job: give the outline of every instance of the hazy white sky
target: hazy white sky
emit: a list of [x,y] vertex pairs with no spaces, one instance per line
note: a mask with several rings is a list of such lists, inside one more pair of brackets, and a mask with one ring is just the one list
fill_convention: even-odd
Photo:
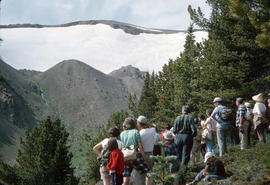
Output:
[[[179,34],[176,36],[153,36],[149,35],[137,37],[124,34],[119,30],[113,30],[106,26],[107,33],[103,29],[96,31],[89,31],[84,34],[77,34],[83,30],[75,31],[67,29],[60,33],[52,29],[48,29],[55,32],[50,34],[39,29],[30,31],[12,30],[0,30],[0,37],[4,40],[0,48],[0,56],[9,64],[18,69],[26,68],[43,71],[63,60],[68,59],[78,59],[106,73],[125,65],[132,65],[138,67],[143,70],[160,70],[163,65],[168,62],[169,58],[174,58],[178,56],[183,47],[185,36]],[[207,0],[46,0],[1,0],[1,20],[0,24],[21,24],[25,23],[40,24],[61,24],[75,21],[86,20],[99,20],[103,19],[119,21],[149,28],[183,30],[187,29],[191,22],[187,9],[189,4],[194,8],[200,7],[207,17],[210,13],[210,7],[204,2]],[[103,59],[102,56],[106,56],[106,51],[110,51],[110,41],[114,49],[115,44],[125,45]],[[95,34],[94,40],[89,41],[88,37],[94,36],[90,34]],[[90,27],[86,29],[95,29],[99,27]],[[205,38],[205,36],[199,36],[198,39]],[[108,45],[108,49],[104,51],[104,47]],[[125,39],[125,37],[130,37],[135,39]],[[61,34],[56,38],[53,36],[58,34]],[[86,44],[87,48],[82,49]],[[123,49],[128,50],[123,53]],[[143,50],[136,53],[137,50]],[[133,44],[137,44],[135,48]]]
[[2,0],[1,11],[1,24],[27,23],[46,24],[60,24],[74,21],[96,19],[106,19],[129,23],[150,28],[177,29],[185,29],[190,25],[190,20],[187,8],[190,3],[194,8],[200,6],[207,16],[210,12],[210,7],[204,2],[207,0],[46,0]]

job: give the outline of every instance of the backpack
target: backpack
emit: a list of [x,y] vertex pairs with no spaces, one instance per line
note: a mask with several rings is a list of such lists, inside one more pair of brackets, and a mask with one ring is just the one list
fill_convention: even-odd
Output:
[[230,121],[232,119],[233,115],[233,111],[231,109],[225,108],[221,111],[221,116],[220,116],[223,121]]
[[247,109],[246,114],[245,112],[244,118],[249,121],[251,121],[253,118],[253,114],[251,110],[249,109]]
[[135,146],[133,145],[126,147],[122,146],[122,152],[124,156],[124,160],[127,161],[132,161],[136,160],[136,156],[137,150]]
[[97,158],[97,160],[101,167],[102,166],[107,166],[108,163],[110,158],[111,150],[110,152],[106,146],[101,152],[101,153]]

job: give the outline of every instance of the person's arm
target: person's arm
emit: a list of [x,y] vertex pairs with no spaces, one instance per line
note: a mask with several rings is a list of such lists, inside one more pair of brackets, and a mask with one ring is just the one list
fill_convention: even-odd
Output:
[[111,152],[109,163],[107,165],[107,170],[116,170],[117,166],[118,158],[118,154],[113,152],[112,154]]
[[150,128],[155,128],[155,127],[152,123],[148,122],[145,124]]
[[194,121],[191,117],[190,122],[191,120],[191,125],[192,135],[194,138],[197,134],[197,129],[195,125]]
[[146,163],[146,160],[147,162],[145,153],[143,147],[143,146],[141,142],[138,142],[138,146],[142,155],[143,158]]
[[244,117],[243,115],[240,115],[239,120],[239,128],[242,128],[243,127],[243,123]]
[[100,152],[100,151],[102,148],[102,142],[99,143],[93,147],[94,152],[98,155],[102,154]]
[[222,121],[220,120],[219,120],[215,117],[216,113],[214,111],[211,115],[212,118],[219,123]]
[[136,141],[140,151],[145,162],[146,162],[146,155],[145,155],[143,146],[141,141],[141,137],[139,131],[136,131],[135,135]]
[[211,115],[211,116],[217,123],[221,123],[222,121],[216,118],[216,115],[219,114],[219,109],[221,108],[217,107],[216,107]]

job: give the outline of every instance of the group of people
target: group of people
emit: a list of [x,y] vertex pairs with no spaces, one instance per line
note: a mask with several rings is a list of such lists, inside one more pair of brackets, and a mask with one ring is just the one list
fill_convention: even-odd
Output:
[[[164,152],[166,156],[177,156],[177,161],[170,163],[170,173],[175,174],[179,171],[179,165],[187,167],[191,157],[194,163],[200,161],[200,153],[208,166],[199,173],[191,184],[195,184],[202,179],[209,180],[213,178],[220,179],[226,178],[226,175],[223,163],[216,156],[215,143],[217,142],[220,157],[224,156],[227,152],[227,138],[231,133],[235,125],[239,130],[240,149],[247,149],[250,144],[250,131],[253,124],[255,132],[261,142],[265,142],[265,137],[264,135],[265,129],[269,127],[269,121],[270,97],[267,101],[267,107],[263,102],[263,94],[259,94],[252,97],[255,102],[253,110],[250,103],[244,103],[243,98],[237,98],[236,103],[237,109],[235,123],[232,120],[233,115],[232,110],[224,106],[221,97],[216,97],[213,102],[215,109],[206,111],[207,118],[202,114],[198,114],[197,118],[200,124],[196,126],[196,119],[190,115],[190,110],[189,106],[182,106],[182,114],[175,119],[173,127],[167,123],[165,130],[158,134],[156,130],[156,125],[148,122],[146,116],[138,116],[137,123],[131,118],[126,118],[123,123],[123,131],[121,134],[118,127],[111,127],[108,132],[109,137],[97,144],[93,149],[98,156],[98,160],[100,164],[100,172],[104,185],[126,185],[130,184],[130,177],[133,176],[135,180],[133,184],[144,185],[142,184],[154,185],[154,179],[149,178],[147,175],[153,169],[154,163],[150,155],[159,155],[158,145],[159,141],[164,141]],[[173,184],[178,184],[177,179]],[[120,136],[120,140],[116,139]]]

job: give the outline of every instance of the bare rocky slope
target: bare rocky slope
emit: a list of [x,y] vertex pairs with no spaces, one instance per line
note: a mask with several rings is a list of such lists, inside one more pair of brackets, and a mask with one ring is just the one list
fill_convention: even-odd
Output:
[[74,127],[78,128],[79,127],[84,128],[91,125],[98,125],[106,123],[111,113],[127,108],[128,98],[128,90],[127,88],[120,79],[113,78],[77,60],[68,60],[60,63],[36,77],[40,84],[45,87],[49,98],[53,103],[65,121],[69,123]]
[[127,109],[129,93],[135,93],[139,96],[143,85],[144,73],[131,66],[124,67],[107,75],[97,70],[82,62],[75,60],[67,60],[60,63],[45,72],[41,72],[25,70],[17,70],[0,60],[0,153],[0,158],[6,161],[14,161],[19,143],[19,137],[23,136],[25,130],[31,130],[39,121],[49,115],[53,117],[59,117],[63,120],[65,125],[75,134],[79,133],[82,129],[93,132],[101,125],[106,123],[111,113],[123,109]]
[[140,71],[138,68],[132,67],[131,65],[124,67],[123,67],[110,73],[108,75],[116,78],[121,79],[124,84],[128,89],[129,93],[133,95],[136,94],[137,97],[141,97],[140,96],[144,82],[145,76],[145,72]]

